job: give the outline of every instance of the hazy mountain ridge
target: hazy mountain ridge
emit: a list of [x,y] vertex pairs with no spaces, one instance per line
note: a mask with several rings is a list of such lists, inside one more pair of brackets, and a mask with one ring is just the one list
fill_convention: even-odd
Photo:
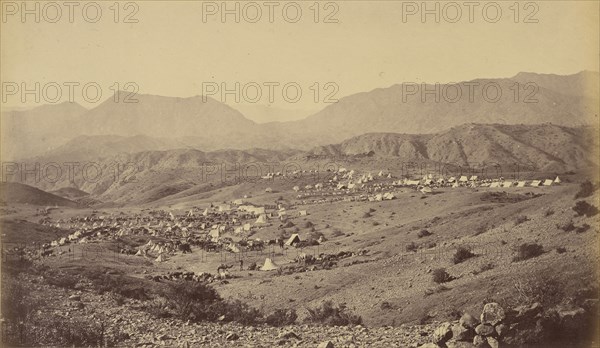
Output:
[[[463,94],[455,103],[443,100],[452,98],[452,87],[439,84],[438,101],[435,95],[424,95],[424,103],[420,91],[423,87],[433,91],[435,86],[400,84],[347,96],[303,120],[257,124],[233,108],[214,99],[201,97],[180,98],[149,95],[136,95],[137,103],[114,102],[112,97],[90,110],[71,103],[43,106],[32,110],[5,112],[2,117],[3,139],[2,155],[4,159],[62,156],[70,155],[77,159],[84,157],[112,156],[120,152],[132,153],[147,150],[160,150],[188,148],[210,151],[225,149],[295,149],[309,150],[315,146],[341,142],[348,138],[367,133],[382,132],[425,134],[437,133],[465,123],[541,124],[550,122],[559,125],[572,127],[587,124],[597,125],[599,110],[598,89],[599,73],[584,71],[577,74],[564,76],[548,74],[520,73],[511,78],[497,79],[481,79],[458,83]],[[495,88],[488,89],[487,100],[483,97],[483,87],[488,83],[499,87],[503,94],[497,102],[488,100],[494,96]],[[413,88],[419,88],[414,95],[406,92]],[[122,136],[112,140],[103,136]],[[533,83],[538,86],[536,90],[526,83]],[[515,95],[515,86],[521,87]],[[471,94],[469,86],[475,86]],[[89,138],[77,138],[84,135]]]
[[586,127],[570,128],[551,124],[533,125],[468,124],[454,127],[447,131],[434,134],[424,134],[370,133],[351,138],[337,144],[316,147],[307,153],[308,158],[331,158],[361,155],[396,158],[406,161],[417,161],[424,160],[461,165],[469,163],[497,163],[501,164],[518,163],[542,170],[565,171],[597,166],[598,160],[593,151],[598,141],[596,137],[598,129]]

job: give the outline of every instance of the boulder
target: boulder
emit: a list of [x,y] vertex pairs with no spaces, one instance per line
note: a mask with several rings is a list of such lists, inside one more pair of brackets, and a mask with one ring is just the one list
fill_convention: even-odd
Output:
[[294,339],[301,340],[300,336],[299,336],[292,331],[285,331],[287,332],[282,332],[278,337],[278,338],[283,339]]
[[531,320],[543,312],[543,308],[541,304],[537,302],[529,306],[524,305],[522,306],[516,307],[514,310],[517,312],[515,316],[515,321],[518,321]]
[[492,337],[486,337],[487,344],[492,348],[499,348],[499,342],[496,338]]
[[229,333],[228,335],[227,333],[226,340],[231,341],[238,340],[239,338],[239,336],[235,333]]
[[464,313],[461,317],[459,321],[460,325],[461,325],[466,328],[474,329],[479,323],[479,321],[469,313]]
[[475,333],[476,331],[477,335],[484,336],[490,336],[496,333],[493,326],[488,324],[479,324],[475,329]]
[[484,337],[478,335],[474,337],[473,341],[473,345],[477,348],[490,348],[489,345]]
[[76,301],[81,301],[81,296],[79,295],[71,295],[70,297],[69,295],[69,300]]
[[465,341],[472,342],[474,334],[474,333],[473,329],[462,326],[464,325],[459,324],[455,324],[453,325],[452,326],[452,336],[453,340],[458,341]]
[[449,322],[446,322],[442,324],[436,329],[435,330],[433,334],[433,342],[437,344],[443,344],[452,338],[452,334],[451,325]]
[[457,341],[451,340],[446,343],[446,347],[449,348],[475,348],[475,345],[471,342],[461,341]]
[[505,324],[500,324],[495,327],[495,330],[498,336],[501,337],[505,335],[508,331],[509,330],[509,326]]
[[481,322],[486,324],[495,325],[501,322],[505,317],[505,313],[502,307],[497,303],[487,303],[484,307],[481,316]]

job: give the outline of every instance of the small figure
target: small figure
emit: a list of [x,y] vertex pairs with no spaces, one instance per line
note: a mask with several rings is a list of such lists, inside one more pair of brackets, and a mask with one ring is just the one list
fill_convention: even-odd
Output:
[[244,260],[240,259],[240,271],[244,270],[243,269],[243,261]]

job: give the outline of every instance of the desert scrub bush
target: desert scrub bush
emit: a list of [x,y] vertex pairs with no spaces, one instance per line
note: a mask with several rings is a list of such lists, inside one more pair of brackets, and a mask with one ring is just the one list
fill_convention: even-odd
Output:
[[380,308],[382,310],[389,310],[393,309],[392,305],[387,301],[383,301],[382,303],[381,301]]
[[152,299],[144,303],[144,310],[152,316],[156,318],[168,318],[173,316],[172,312],[170,307],[172,303],[162,296],[157,297]]
[[535,243],[525,243],[520,245],[517,251],[517,255],[513,259],[514,262],[522,261],[536,257],[544,253],[543,246]]
[[470,249],[470,248],[464,246],[460,246],[462,247],[457,248],[452,260],[454,264],[457,264],[475,256],[475,255]]
[[410,243],[406,245],[406,251],[410,252],[414,252],[418,250],[418,246],[413,242],[410,242]]
[[476,275],[492,269],[496,267],[495,266],[493,263],[485,263],[480,266],[478,270],[477,270],[472,273]]
[[586,223],[581,226],[576,228],[576,233],[581,233],[585,232],[590,229],[591,226],[590,225]]
[[432,279],[435,283],[439,284],[451,281],[453,278],[448,273],[445,268],[438,268],[432,271]]
[[298,317],[295,309],[277,309],[272,313],[268,315],[265,319],[265,324],[272,326],[284,326],[291,325],[295,323]]
[[332,237],[336,237],[343,236],[344,234],[341,230],[337,229],[334,229],[332,233]]
[[593,184],[588,180],[580,184],[580,188],[578,192],[576,193],[575,198],[576,199],[584,198],[588,197],[592,195],[595,189]]
[[5,325],[3,328],[3,343],[9,346],[30,346],[83,347],[117,346],[119,335],[113,339],[109,339],[105,333],[103,325],[99,323],[91,323],[86,321],[74,319],[65,319],[58,316],[33,316],[20,325]]
[[575,206],[572,209],[576,212],[577,216],[581,216],[585,215],[586,217],[590,217],[594,216],[598,214],[598,208],[584,201],[577,201]]
[[420,231],[419,232],[417,235],[419,239],[420,238],[426,237],[432,235],[432,233],[426,229],[424,229]]
[[362,218],[370,218],[372,216],[370,212],[367,212],[363,214]]
[[520,305],[530,305],[536,302],[542,304],[545,308],[549,308],[562,302],[565,297],[564,285],[555,276],[543,274],[537,274],[527,277],[513,279],[516,301]]
[[47,273],[44,277],[47,284],[58,287],[68,289],[73,289],[78,282],[78,278],[72,275],[66,273],[56,272],[57,273],[51,272],[53,273]]
[[547,217],[552,215],[556,212],[553,209],[549,208],[546,211],[545,209],[544,216]]
[[312,308],[306,307],[308,314],[305,320],[307,323],[327,325],[328,326],[338,326],[357,325],[362,324],[362,317],[359,316],[348,310],[344,304],[334,305],[332,301],[326,301],[319,306]]
[[207,284],[202,282],[190,282],[182,281],[174,284],[165,294],[174,310],[176,316],[183,320],[202,321],[211,317],[207,311],[210,304],[221,299],[215,290]]
[[373,227],[374,226],[376,226],[380,225],[380,223],[376,221],[372,222]]
[[556,250],[557,253],[560,254],[564,253],[568,250],[564,247],[557,247]]
[[569,232],[575,230],[576,228],[573,222],[574,221],[570,221],[561,226],[561,225],[556,224],[559,226],[556,226],[565,232]]
[[11,278],[2,279],[1,286],[1,314],[4,319],[17,322],[24,322],[33,313],[37,311],[40,305],[39,301],[34,301],[30,296],[30,290],[19,281]]
[[519,215],[515,220],[514,226],[515,225],[516,226],[521,224],[527,221],[529,221],[529,218],[527,216],[523,215]]

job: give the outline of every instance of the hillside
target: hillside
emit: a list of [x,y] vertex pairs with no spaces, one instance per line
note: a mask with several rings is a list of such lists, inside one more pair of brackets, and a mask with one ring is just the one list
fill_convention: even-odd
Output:
[[34,187],[19,183],[9,182],[0,182],[0,200],[6,204],[26,204],[44,206],[55,206],[78,207],[77,203],[68,199],[46,192]]
[[536,170],[568,171],[598,165],[597,156],[589,154],[597,143],[597,129],[584,127],[570,128],[550,124],[532,125],[469,124],[451,128],[447,131],[433,134],[418,135],[390,133],[373,133],[354,137],[337,144],[316,147],[307,153],[309,157],[327,157],[331,158],[369,154],[380,157],[396,158],[405,161],[430,161],[460,165],[471,163],[490,163],[507,164],[518,163],[532,167]]

